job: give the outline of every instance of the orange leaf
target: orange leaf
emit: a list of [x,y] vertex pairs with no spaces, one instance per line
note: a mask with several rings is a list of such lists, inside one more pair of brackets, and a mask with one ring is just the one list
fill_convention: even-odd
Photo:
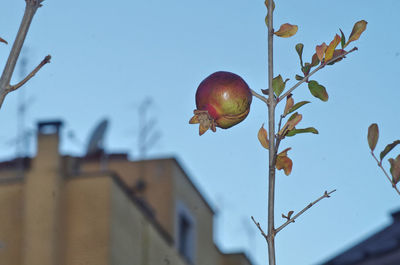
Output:
[[259,141],[264,148],[269,149],[269,145],[268,136],[266,129],[264,129],[264,123],[260,129],[259,128],[258,137]]
[[287,152],[292,148],[288,148],[286,149],[277,155],[276,166],[277,169],[279,170],[283,169],[285,174],[286,175],[290,175],[290,174],[292,170],[293,163],[291,159],[288,157],[287,156]]
[[2,38],[0,36],[0,42],[2,42],[6,44],[8,44],[8,42]]
[[368,23],[364,20],[363,20],[356,22],[354,26],[353,27],[352,31],[349,38],[347,42],[344,46],[345,47],[351,42],[359,39],[360,35],[365,31],[367,24]]
[[287,38],[292,36],[296,34],[298,29],[298,26],[296,25],[292,25],[288,23],[284,23],[286,24],[281,25],[280,29],[274,33],[276,35],[280,37]]
[[326,50],[325,55],[325,62],[327,62],[333,58],[333,54],[335,50],[335,49],[340,42],[341,40],[341,38],[337,33],[334,38],[329,45]]
[[294,103],[294,101],[292,97],[292,94],[291,94],[287,96],[286,105],[285,104],[284,114],[282,115],[286,116],[291,108],[293,107]]
[[324,59],[324,54],[327,48],[327,46],[325,42],[320,45],[317,45],[316,48],[316,53],[318,58],[322,63],[323,57]]
[[289,131],[295,128],[295,127],[302,119],[302,115],[296,112],[292,115],[283,127],[278,133],[279,135],[284,137],[288,131]]

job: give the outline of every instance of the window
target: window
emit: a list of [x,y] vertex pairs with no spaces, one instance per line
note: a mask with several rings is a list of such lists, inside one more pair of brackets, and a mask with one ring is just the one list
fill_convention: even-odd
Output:
[[194,264],[195,240],[195,226],[194,219],[185,205],[181,202],[177,203],[176,226],[176,246],[179,252],[190,264]]

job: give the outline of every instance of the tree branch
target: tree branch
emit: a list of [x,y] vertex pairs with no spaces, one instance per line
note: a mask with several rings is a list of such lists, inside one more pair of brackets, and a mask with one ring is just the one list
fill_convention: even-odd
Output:
[[400,192],[397,187],[395,183],[394,184],[392,180],[386,171],[383,167],[381,162],[378,160],[372,150],[371,153],[371,154],[376,161],[378,165],[378,168],[379,166],[389,181],[392,185],[392,187],[396,190],[399,195],[400,195]]
[[34,16],[37,10],[41,5],[44,0],[25,0],[26,4],[25,11],[16,37],[11,50],[7,61],[2,74],[0,78],[0,109],[4,100],[4,99],[9,92],[14,90],[18,88],[12,89],[10,82],[19,56],[24,42],[31,23]]
[[265,233],[261,227],[260,223],[255,220],[253,216],[251,216],[251,220],[252,219],[254,223],[257,227],[261,233],[263,237],[267,240],[268,240],[268,237]]
[[323,68],[328,64],[329,64],[339,59],[341,59],[345,57],[346,55],[355,51],[359,49],[356,47],[354,47],[354,48],[344,53],[333,58],[327,62],[323,63],[322,63],[316,68],[301,80],[292,87],[286,92],[277,99],[277,102],[279,102],[285,98],[290,94],[299,86],[303,83],[308,81],[309,77],[310,77]]
[[255,90],[250,89],[253,96],[259,99],[268,105],[268,99],[265,97],[261,95],[254,91]]
[[294,216],[286,221],[286,222],[276,229],[275,232],[277,233],[291,223],[294,223],[297,218],[321,200],[325,198],[329,198],[332,193],[336,191],[337,190],[333,190],[329,192],[325,191],[323,195],[313,202],[312,202]]

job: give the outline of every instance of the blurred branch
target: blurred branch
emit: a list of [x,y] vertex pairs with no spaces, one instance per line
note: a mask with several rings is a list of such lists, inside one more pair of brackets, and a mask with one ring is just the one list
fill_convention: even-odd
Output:
[[8,93],[17,89],[24,84],[45,64],[49,62],[50,57],[48,56],[43,60],[41,64],[34,70],[23,80],[15,86],[11,86],[10,83],[15,67],[28,31],[33,18],[37,10],[41,5],[44,0],[25,0],[26,4],[25,11],[16,37],[11,50],[7,61],[2,74],[0,78],[0,109],[2,105],[5,98]]
[[325,198],[329,198],[332,193],[336,191],[337,190],[333,190],[329,192],[325,191],[323,195],[313,202],[312,202],[309,204],[303,209],[291,218],[290,218],[283,224],[275,230],[275,233],[277,233],[291,223],[294,223],[297,218],[321,200]]
[[358,50],[357,46],[356,48],[355,46],[354,48],[344,53],[333,58],[327,62],[322,63],[316,68],[301,80],[297,83],[281,96],[277,99],[277,102],[279,102],[285,98],[290,94],[292,93],[294,89],[295,89],[303,83],[306,82],[308,82],[309,77],[310,77],[323,68],[328,64],[329,64],[337,60],[342,59],[348,54]]
[[265,233],[261,227],[260,223],[255,220],[253,216],[251,216],[251,220],[252,219],[254,223],[257,227],[261,233],[263,237],[267,240],[268,237]]
[[396,190],[399,195],[400,195],[400,191],[398,189],[396,185],[392,180],[386,171],[383,167],[382,164],[377,158],[373,152],[372,150],[371,153],[372,156],[376,161],[378,165],[378,168],[379,166],[389,181],[392,185],[392,187]]

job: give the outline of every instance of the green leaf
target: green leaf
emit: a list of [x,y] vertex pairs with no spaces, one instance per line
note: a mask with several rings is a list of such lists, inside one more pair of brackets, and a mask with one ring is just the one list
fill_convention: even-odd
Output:
[[367,137],[369,146],[372,152],[375,148],[379,137],[379,129],[377,124],[375,123],[374,123],[370,125],[368,129],[368,133]]
[[395,147],[396,147],[396,145],[400,144],[400,140],[397,140],[392,143],[387,145],[384,150],[380,153],[380,160],[382,161],[383,158]]
[[304,105],[310,103],[309,101],[302,101],[297,103],[292,107],[290,108],[287,114],[291,113],[298,109]]
[[341,48],[344,49],[346,41],[345,35],[344,34],[341,29],[339,29],[341,33]]
[[317,83],[319,82],[313,80],[308,83],[308,86],[311,93],[314,97],[318,98],[323,101],[328,101],[329,96],[328,95],[326,90],[325,87]]
[[296,51],[298,54],[300,60],[300,64],[303,68],[303,62],[302,57],[303,49],[304,45],[302,43],[298,43],[295,47]]
[[390,158],[389,160],[390,166],[391,164],[390,171],[390,172],[392,176],[392,180],[394,184],[397,184],[400,180],[400,155],[399,155],[394,159]]
[[281,75],[276,76],[278,77],[273,78],[272,83],[273,90],[276,96],[279,97],[279,95],[283,92],[286,82],[290,79],[286,79],[284,82],[283,80],[281,76]]
[[311,133],[316,134],[320,133],[316,129],[312,127],[307,127],[309,128],[299,129],[293,129],[289,131],[286,135],[287,136],[293,136],[300,133]]

